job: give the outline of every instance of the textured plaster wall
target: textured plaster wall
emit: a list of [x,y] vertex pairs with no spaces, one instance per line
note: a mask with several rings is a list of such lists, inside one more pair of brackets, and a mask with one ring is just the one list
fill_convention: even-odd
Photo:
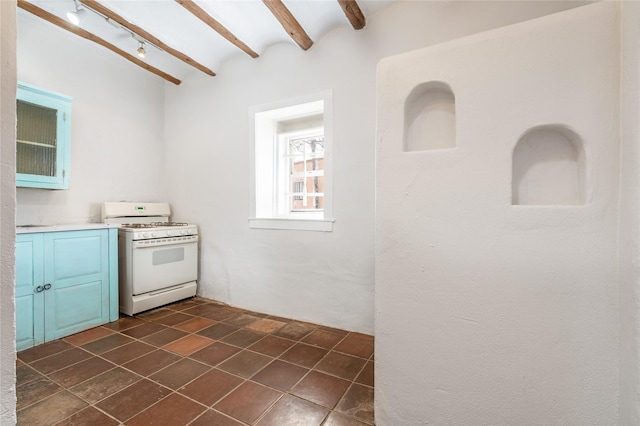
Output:
[[8,1],[0,1],[0,26],[2,34],[0,41],[0,235],[0,398],[0,425],[12,425],[16,423],[15,409],[16,405],[15,370],[14,282],[15,204],[15,103],[16,81],[16,2]]
[[621,423],[627,425],[640,424],[640,360],[639,356],[640,340],[640,160],[640,126],[638,118],[640,114],[640,2],[624,2],[622,6],[621,21],[621,100],[620,104],[621,132],[621,193],[619,235],[620,353],[620,413]]
[[[588,424],[612,425],[619,423],[619,318],[617,221],[619,212],[619,58],[618,3],[602,2],[385,59],[378,68],[378,141],[376,206],[376,418],[380,425],[450,424],[463,425]],[[584,150],[586,185],[583,205],[511,205],[512,153],[517,142],[528,129],[544,125],[565,126],[580,136]],[[427,81],[441,81],[449,84],[456,98],[457,144],[455,149],[402,152],[404,101],[414,86]],[[637,168],[630,159],[630,180]]]
[[[196,72],[179,87],[166,85],[167,194],[179,218],[200,224],[201,233],[200,294],[234,305],[269,313],[369,333],[374,331],[374,279],[375,71],[377,62],[384,57],[516,22],[522,21],[580,5],[575,2],[420,2],[406,1],[391,5],[369,19],[366,28],[357,32],[345,27],[337,28],[318,41],[306,52],[291,44],[274,45],[255,60],[241,54],[218,69],[215,79]],[[332,90],[334,118],[334,231],[330,233],[249,229],[250,201],[250,143],[248,111],[251,107],[268,104],[325,90]]]

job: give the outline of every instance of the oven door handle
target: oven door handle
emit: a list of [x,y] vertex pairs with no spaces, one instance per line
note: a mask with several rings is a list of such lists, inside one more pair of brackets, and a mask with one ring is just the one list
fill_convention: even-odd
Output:
[[138,240],[132,241],[132,249],[143,249],[160,247],[167,246],[173,246],[193,244],[198,242],[198,237],[196,234],[195,236],[181,237],[173,237],[160,239],[144,240]]

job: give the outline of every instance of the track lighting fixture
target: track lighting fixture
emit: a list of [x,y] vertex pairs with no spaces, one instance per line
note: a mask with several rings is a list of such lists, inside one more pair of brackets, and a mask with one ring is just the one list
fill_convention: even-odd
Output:
[[79,25],[80,21],[80,16],[83,12],[84,14],[84,10],[81,6],[81,4],[78,0],[74,0],[75,10],[70,11],[66,14],[68,21],[77,26]]
[[137,50],[137,53],[140,58],[144,58],[146,54],[145,44],[144,41],[139,41],[139,46]]
[[145,39],[130,29],[97,11],[87,4],[83,4],[81,0],[73,0],[75,6],[74,10],[67,12],[66,17],[73,25],[79,25],[80,21],[80,15],[84,14],[87,10],[103,18],[106,22],[115,27],[123,30],[129,33],[139,44],[137,50],[137,55],[141,58],[145,58],[146,54],[146,44],[149,44],[160,51],[162,51],[162,49],[151,42]]

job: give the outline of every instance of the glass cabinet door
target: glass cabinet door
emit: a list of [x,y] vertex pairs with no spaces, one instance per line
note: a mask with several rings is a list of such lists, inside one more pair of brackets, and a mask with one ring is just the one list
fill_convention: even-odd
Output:
[[69,189],[70,114],[71,110],[71,98],[47,91],[19,82],[17,96],[16,181],[18,186],[57,189]]

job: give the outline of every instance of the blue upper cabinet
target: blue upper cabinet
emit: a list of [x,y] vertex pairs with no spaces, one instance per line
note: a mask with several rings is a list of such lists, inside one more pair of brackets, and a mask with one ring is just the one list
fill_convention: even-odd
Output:
[[47,91],[24,83],[18,83],[17,94],[16,178],[16,186],[52,189],[69,189],[70,161],[71,109],[71,98],[66,96]]

